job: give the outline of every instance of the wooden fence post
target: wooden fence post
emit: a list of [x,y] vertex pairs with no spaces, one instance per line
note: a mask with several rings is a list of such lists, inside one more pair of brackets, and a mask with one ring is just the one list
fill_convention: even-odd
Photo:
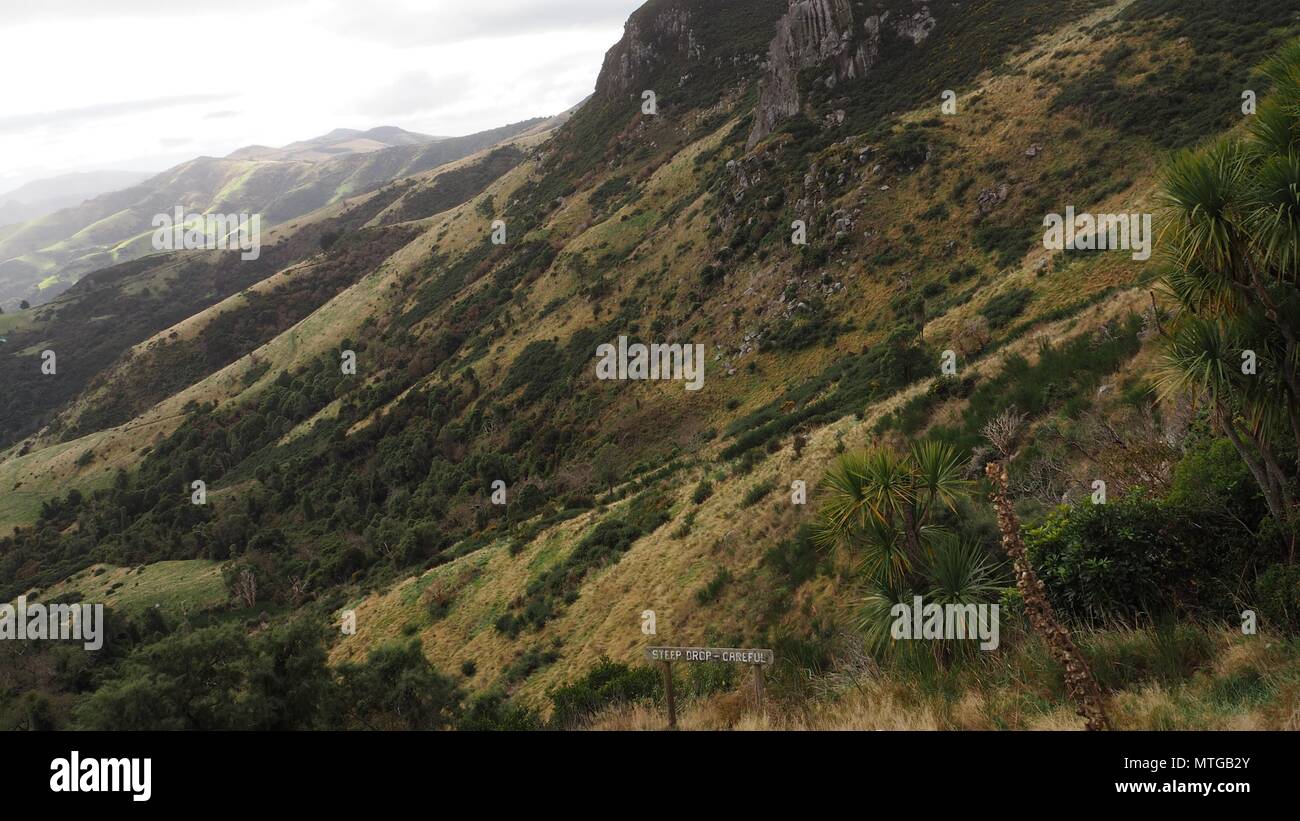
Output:
[[672,730],[676,730],[676,718],[672,671],[671,662],[662,662],[664,680],[666,704],[668,715],[668,729]]
[[[645,658],[653,664],[659,664],[663,675],[665,703],[668,714],[668,729],[675,730],[677,726],[672,664],[675,660],[690,663],[727,663],[753,666],[753,680],[752,685],[756,709],[765,714],[765,679],[763,666],[775,662],[774,652],[769,649],[710,648],[688,647],[667,647],[651,646],[645,648]],[[738,692],[743,693],[744,686],[742,674]]]

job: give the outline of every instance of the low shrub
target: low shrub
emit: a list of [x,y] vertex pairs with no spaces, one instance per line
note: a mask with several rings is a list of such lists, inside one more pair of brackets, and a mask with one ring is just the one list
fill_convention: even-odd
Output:
[[550,724],[555,729],[567,729],[576,727],[596,713],[615,704],[624,704],[657,697],[661,690],[660,677],[657,671],[647,667],[633,667],[602,658],[592,670],[576,682],[550,690],[547,694],[554,707]]

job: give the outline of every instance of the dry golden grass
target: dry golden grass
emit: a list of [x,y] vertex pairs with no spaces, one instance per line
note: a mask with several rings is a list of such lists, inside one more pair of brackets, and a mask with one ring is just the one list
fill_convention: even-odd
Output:
[[[954,668],[952,681],[965,685],[954,695],[945,695],[905,673],[861,669],[852,676],[832,674],[803,694],[778,694],[757,711],[747,688],[679,702],[678,727],[683,730],[1083,730],[1083,722],[1063,696],[1044,698],[1047,683],[1024,675],[1038,663],[1032,657],[1038,650],[1031,645],[1006,648],[994,661],[980,660],[980,665],[1003,665],[1021,675],[995,680]],[[1264,637],[1244,637],[1232,631],[1208,629],[1216,654],[1207,667],[1173,683],[1141,680],[1110,694],[1108,708],[1117,730],[1262,730],[1297,729],[1297,677],[1300,673],[1300,650]],[[593,730],[660,730],[666,726],[664,707],[646,702],[612,706],[591,717],[584,726]],[[1246,670],[1276,677],[1266,692],[1254,699],[1224,699],[1232,675]],[[1132,642],[1142,631],[1123,629],[1088,636],[1104,645]]]
[[[866,409],[861,421],[850,416],[812,432],[800,458],[787,446],[760,462],[749,475],[731,478],[709,454],[702,455],[703,465],[673,477],[669,492],[676,498],[672,521],[636,542],[616,564],[591,573],[584,581],[580,596],[537,633],[524,632],[516,642],[496,632],[491,625],[540,573],[562,559],[603,515],[617,514],[618,504],[607,514],[592,512],[549,529],[517,556],[510,556],[502,542],[357,603],[358,633],[338,644],[331,660],[356,659],[379,643],[400,638],[406,625],[416,625],[426,653],[441,670],[456,670],[464,661],[474,661],[479,672],[463,685],[472,690],[489,687],[524,650],[561,645],[559,661],[530,675],[515,695],[542,711],[548,708],[545,690],[580,678],[601,656],[630,664],[641,663],[646,640],[640,631],[640,613],[649,608],[658,614],[657,644],[705,643],[708,635],[745,634],[760,618],[761,597],[746,596],[744,585],[766,583],[757,573],[764,553],[809,517],[817,502],[814,495],[803,508],[788,503],[791,481],[805,480],[811,494],[840,447],[864,447],[874,439],[871,429],[880,418],[929,387],[926,380]],[[1033,359],[1040,339],[1061,340],[1089,330],[1112,317],[1125,315],[1141,302],[1144,294],[1135,290],[1116,294],[1077,317],[1037,328],[972,366],[988,376],[997,372],[1006,357],[1015,352]],[[417,593],[447,574],[457,574],[467,562],[481,562],[482,574],[456,597],[448,616],[430,625]],[[838,619],[844,608],[844,592],[832,585],[813,582],[802,592],[789,617],[798,621],[808,612]],[[717,601],[702,606],[694,596],[721,566],[729,569],[736,578]],[[754,484],[771,480],[777,487],[769,497],[751,508],[742,507],[743,496]],[[713,477],[715,493],[698,507],[689,498],[699,479]],[[696,516],[689,535],[679,540],[672,535],[691,510]]]

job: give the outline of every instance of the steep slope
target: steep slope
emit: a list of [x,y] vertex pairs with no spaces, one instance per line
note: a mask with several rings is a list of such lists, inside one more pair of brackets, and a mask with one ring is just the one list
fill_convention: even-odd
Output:
[[[351,284],[420,231],[400,223],[424,219],[466,201],[522,160],[522,148],[539,137],[524,135],[489,150],[395,182],[375,192],[349,198],[267,233],[265,250],[257,260],[242,260],[237,253],[158,254],[91,274],[52,303],[13,317],[0,353],[0,374],[15,389],[0,399],[0,448],[24,438],[50,421],[54,411],[89,388],[91,393],[45,433],[47,439],[60,440],[124,422],[167,396],[257,348]],[[64,357],[56,380],[41,373],[37,354],[49,349]],[[157,334],[149,354],[116,362],[128,349]],[[188,329],[184,339],[168,327],[184,321]],[[218,306],[220,317],[203,317],[208,306]],[[25,451],[41,443],[27,441]],[[196,326],[206,330],[197,340]]]
[[[384,206],[366,224],[413,231],[343,290],[241,358],[164,383],[170,393],[144,412],[129,398],[147,390],[130,366],[107,372],[64,418],[71,434],[110,398],[112,428],[0,463],[0,489],[54,475],[99,491],[53,501],[0,547],[0,597],[61,582],[97,562],[118,566],[201,559],[223,563],[235,613],[281,620],[287,608],[325,624],[354,609],[357,634],[331,637],[333,662],[360,661],[384,642],[417,639],[427,656],[463,688],[546,710],[548,689],[578,679],[602,657],[639,662],[642,611],[655,610],[663,642],[775,645],[788,694],[831,663],[832,639],[853,629],[858,588],[851,565],[814,549],[806,532],[826,465],[844,449],[929,437],[952,445],[978,470],[986,422],[1014,406],[1043,444],[1025,469],[1050,456],[1064,463],[1031,498],[1031,513],[1090,486],[1092,463],[1051,451],[1088,416],[1132,422],[1162,411],[1150,399],[1151,284],[1157,265],[1126,252],[1048,251],[1042,243],[1043,216],[1073,206],[1102,213],[1150,212],[1162,153],[1238,124],[1240,89],[1263,54],[1300,30],[1295,10],[1277,1],[1242,10],[1200,1],[838,2],[834,0],[651,0],[630,18],[623,39],[608,52],[593,98],[554,134],[483,160],[503,172],[479,191],[473,171]],[[598,347],[624,336],[646,343],[703,345],[705,382],[598,379]],[[165,368],[166,353],[210,344],[244,303],[226,303],[131,352],[145,374]],[[1124,115],[1130,105],[1162,105],[1161,129]],[[991,517],[973,503],[959,512],[973,532],[991,533]],[[1060,701],[1040,697],[1040,719],[1060,721]],[[1092,450],[1097,461],[1130,445],[1121,436]],[[207,482],[208,505],[188,503],[194,480]],[[937,379],[951,351],[958,379]],[[1117,474],[1114,494],[1141,486]],[[268,285],[269,305],[292,298]],[[1131,73],[1145,83],[1108,83]],[[796,481],[813,495],[799,504]]]

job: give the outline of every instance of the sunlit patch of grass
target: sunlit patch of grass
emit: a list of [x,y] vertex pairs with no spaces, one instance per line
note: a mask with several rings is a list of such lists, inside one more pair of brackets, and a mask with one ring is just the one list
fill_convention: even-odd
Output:
[[126,612],[137,612],[154,607],[168,615],[186,615],[222,606],[228,599],[219,563],[201,559],[166,561],[131,568],[100,564],[93,565],[42,592],[42,598],[47,599],[66,593],[80,593],[83,601],[102,604]]

